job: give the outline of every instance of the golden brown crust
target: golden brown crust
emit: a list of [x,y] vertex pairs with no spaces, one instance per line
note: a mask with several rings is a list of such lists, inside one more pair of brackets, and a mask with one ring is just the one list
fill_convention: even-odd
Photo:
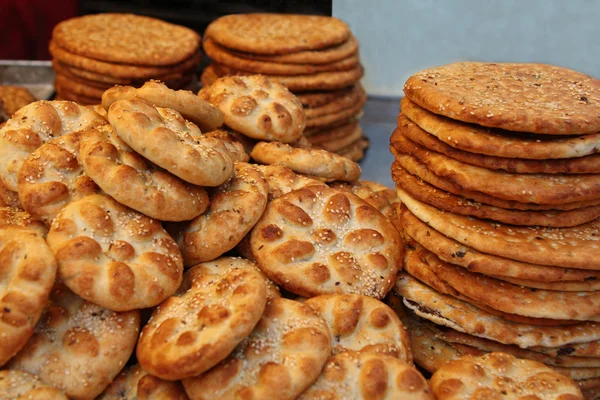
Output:
[[[197,126],[187,121],[176,111],[159,107],[155,107],[140,99],[121,100],[111,105],[108,112],[108,119],[118,136],[125,142],[144,157],[187,182],[202,186],[217,186],[229,179],[233,170],[233,163],[232,156],[247,156],[242,148],[218,139],[202,137],[201,133]],[[152,135],[153,140],[147,141],[148,135]]]
[[[18,193],[9,189],[3,184],[0,178],[0,207],[22,208],[19,200]],[[1,130],[1,125],[0,128]]]
[[381,299],[390,290],[395,276],[401,265],[402,250],[399,234],[391,223],[373,207],[361,199],[349,193],[321,186],[308,186],[282,196],[270,202],[263,216],[253,230],[251,240],[252,252],[264,273],[285,289],[300,296],[309,297],[321,294],[352,293],[366,295]]
[[343,21],[332,17],[286,14],[257,14],[234,14],[221,17],[211,23],[206,29],[205,36],[209,37],[225,47],[240,51],[258,54],[269,55],[293,53],[306,50],[315,50],[342,43],[350,37],[350,29]]
[[248,400],[293,400],[317,379],[331,351],[331,337],[325,321],[308,306],[293,300],[278,298],[270,301],[267,305],[264,313],[254,330],[233,352],[227,359],[206,373],[197,377],[183,380],[184,387],[191,400],[205,400],[217,398],[234,398],[239,395]]
[[54,86],[60,91],[67,91],[71,93],[89,98],[101,99],[103,92],[110,86],[106,84],[104,88],[99,88],[88,83],[84,83],[80,80],[71,79],[64,75],[57,73],[55,76]]
[[[329,72],[321,72],[305,75],[297,75],[293,76],[287,75],[264,74],[269,80],[283,84],[291,91],[297,92],[320,90],[333,90],[345,88],[356,84],[362,77],[364,73],[363,67],[360,64],[350,70]],[[254,75],[253,72],[234,69],[218,63],[211,63],[212,70],[217,76],[236,75]]]
[[347,58],[354,55],[358,55],[359,44],[355,36],[350,34],[349,38],[342,43],[317,50],[308,50],[285,54],[271,55],[265,55],[253,53],[236,51],[237,50],[226,49],[231,53],[243,58],[274,63],[293,64],[326,64]]
[[393,135],[391,139],[392,145],[398,150],[412,155],[419,161],[424,164],[435,174],[449,180],[467,191],[478,191],[502,199],[525,203],[546,204],[557,204],[599,200],[600,196],[600,174],[516,174],[484,168],[462,162],[425,148],[411,141],[399,130],[397,135]]
[[444,212],[412,198],[399,188],[397,192],[402,202],[414,215],[437,231],[462,243],[483,252],[513,259],[520,261],[545,265],[594,270],[600,267],[600,247],[597,233],[600,223],[599,219],[579,226],[564,228],[519,227],[473,218],[469,218],[452,213]]
[[98,98],[89,97],[82,95],[76,94],[69,91],[60,86],[55,85],[56,93],[55,100],[71,101],[79,104],[83,106],[98,104],[101,100]]
[[378,183],[365,180],[361,180],[350,183],[344,182],[333,182],[329,185],[336,189],[347,191],[356,195],[374,207],[390,220],[393,222],[396,217],[395,207],[394,205],[399,202],[399,200],[394,190]]
[[278,142],[258,142],[251,153],[251,157],[260,163],[270,165],[276,164],[285,166],[299,173],[323,178],[328,181],[353,181],[359,179],[362,172],[359,165],[350,160],[325,150],[313,149],[294,148],[286,144]]
[[208,196],[204,188],[190,184],[152,164],[135,152],[116,135],[110,125],[85,131],[81,140],[80,160],[88,176],[96,182],[102,189],[106,193],[114,198],[122,204],[153,218],[163,221],[180,221],[189,220],[196,217],[205,211],[209,203]]
[[68,400],[65,394],[53,387],[45,384],[36,376],[23,371],[15,370],[2,370],[0,373],[0,398],[5,399],[25,400],[28,399],[55,400]]
[[233,174],[230,179],[212,191],[210,198],[210,205],[205,213],[192,220],[182,232],[178,240],[184,261],[184,265],[189,266],[202,262],[213,260],[235,247],[254,226],[262,215],[267,204],[268,186],[262,172],[251,164],[235,162]]
[[577,324],[557,326],[542,326],[513,322],[502,317],[491,314],[471,304],[448,295],[444,295],[419,282],[408,274],[400,273],[393,291],[404,298],[404,304],[419,316],[435,323],[441,325],[476,336],[485,338],[506,344],[513,344],[523,347],[541,346],[548,347],[556,347],[574,343],[593,341],[600,339],[600,325],[594,322],[582,322]]
[[389,150],[395,155],[395,160],[392,164],[392,177],[398,174],[399,168],[402,168],[426,182],[440,189],[465,198],[474,201],[505,209],[528,210],[538,211],[549,210],[571,210],[600,205],[600,199],[567,203],[553,204],[546,204],[524,203],[516,201],[501,199],[485,193],[477,191],[463,189],[458,185],[447,179],[439,177],[414,157],[406,153],[398,152],[392,145]]
[[[100,189],[88,175],[86,175],[80,162],[79,152],[82,137],[95,128],[89,130],[76,132],[53,139],[32,152],[23,163],[18,175],[19,193],[20,201],[24,209],[34,217],[39,219],[50,225],[52,221],[65,205],[71,202],[92,194],[99,193]],[[107,125],[103,125],[96,129],[106,129]]]
[[413,101],[427,110],[453,119],[485,126],[530,133],[567,135],[597,133],[600,129],[600,81],[575,71],[555,66],[540,64],[461,62],[422,70],[408,79],[404,87],[405,94]]
[[144,100],[157,107],[170,108],[178,112],[185,118],[196,124],[202,132],[211,132],[223,124],[223,116],[219,110],[208,102],[203,100],[190,91],[184,90],[180,90],[176,91],[168,88],[165,84],[159,81],[147,81],[144,85],[139,88],[128,86],[117,86],[104,92],[102,96],[102,105],[106,111],[109,109],[110,105],[119,100],[138,98]]
[[33,333],[34,327],[40,317],[47,302],[50,291],[55,279],[57,266],[55,258],[42,237],[32,229],[26,227],[10,226],[1,226],[0,231],[0,264],[3,269],[0,280],[0,329],[2,336],[0,343],[0,366],[2,366],[24,346]]
[[576,281],[582,283],[588,280],[595,280],[600,279],[600,271],[571,269],[519,262],[511,259],[480,252],[453,239],[443,235],[417,218],[404,206],[400,212],[404,233],[408,235],[443,260],[465,268],[471,271],[488,275],[532,280],[544,282]]
[[64,391],[67,396],[74,398],[93,398],[102,392],[112,381],[123,367],[133,352],[140,328],[140,315],[138,310],[121,313],[117,313],[81,299],[62,285],[58,285],[53,288],[50,298],[50,303],[44,315],[36,327],[36,332],[24,348],[9,362],[8,367],[25,371],[38,376],[46,383]]
[[366,137],[362,137],[362,138],[358,140],[346,147],[339,149],[336,153],[354,162],[358,162],[364,158],[366,151],[370,145],[370,141]]
[[178,380],[197,376],[207,371],[227,357],[242,340],[249,335],[260,318],[266,305],[266,286],[264,278],[259,272],[251,268],[225,270],[217,274],[206,274],[194,273],[195,268],[201,267],[201,264],[185,274],[194,274],[189,287],[184,293],[171,297],[161,304],[153,313],[151,319],[142,331],[137,348],[137,358],[143,368],[154,375],[166,380]]
[[25,159],[36,149],[53,138],[107,123],[100,115],[75,103],[67,101],[38,101],[21,108],[0,130],[0,178],[6,187],[14,192],[18,191],[17,175]]
[[310,298],[304,302],[313,308],[327,323],[333,338],[332,349],[333,355],[349,351],[374,352],[385,354],[399,359],[408,363],[412,363],[412,355],[408,335],[404,326],[391,308],[382,302],[366,296],[350,294],[336,294],[332,295],[322,295]]
[[268,184],[269,200],[272,200],[292,191],[307,186],[327,186],[324,182],[304,175],[298,174],[286,167],[279,165],[256,165],[256,167],[263,173]]
[[298,400],[333,400],[354,399],[358,400],[367,399],[404,399],[408,400],[415,399],[432,400],[434,397],[425,378],[410,364],[382,354],[366,352],[359,352],[349,351],[334,356],[329,359],[319,379],[306,391],[300,396]]
[[442,190],[421,180],[399,166],[393,169],[393,178],[398,186],[413,198],[442,210],[466,216],[472,216],[483,219],[489,219],[508,224],[523,226],[572,227],[597,219],[600,215],[600,206],[592,206],[567,211],[553,210],[538,211],[506,209],[492,206],[467,199]]
[[168,23],[164,21],[148,17],[130,14],[105,13],[100,14],[81,16],[64,21],[55,26],[52,33],[53,41],[59,46],[71,52],[82,56],[105,61],[126,64],[157,66],[171,65],[183,61],[195,53],[200,44],[200,36],[192,30],[181,26]]
[[533,289],[539,289],[569,292],[594,292],[600,290],[600,280],[594,279],[590,279],[582,282],[576,281],[543,282],[500,276],[494,276],[494,278],[522,287]]
[[600,151],[600,132],[581,136],[547,137],[531,134],[518,133],[487,128],[450,119],[430,112],[411,101],[408,97],[404,97],[400,103],[402,114],[426,131],[448,145],[468,152],[500,157],[543,160],[550,159],[575,158],[590,155]]
[[10,119],[13,114],[23,107],[37,100],[29,91],[26,87],[14,86],[0,85],[0,121]]
[[443,366],[434,373],[431,379],[431,389],[439,400],[464,399],[499,398],[505,395],[523,398],[529,397],[539,399],[583,400],[583,396],[577,384],[565,376],[554,371],[543,364],[535,361],[518,359],[508,354],[496,352],[477,357],[466,355]]
[[273,62],[243,57],[240,53],[233,52],[220,45],[210,38],[206,37],[203,42],[203,49],[207,55],[216,62],[232,68],[262,74],[262,73],[280,75],[293,75],[310,74],[320,72],[342,71],[350,69],[359,64],[359,58],[357,54],[351,55],[345,58],[334,61],[330,63],[312,64],[288,64],[277,62]]
[[59,266],[59,276],[69,288],[82,297],[104,307],[117,311],[124,311],[155,306],[173,294],[181,282],[183,270],[181,255],[176,244],[161,226],[159,221],[151,219],[124,206],[107,196],[101,195],[92,195],[71,203],[65,207],[53,222],[47,241],[56,256]]
[[133,65],[107,62],[82,56],[68,51],[56,45],[53,40],[49,42],[49,50],[54,59],[75,68],[86,71],[115,78],[132,79],[162,79],[166,76],[176,73],[183,73],[192,70],[200,61],[202,57],[202,53],[198,51],[185,60],[177,64],[166,66],[155,66]]
[[356,99],[353,101],[345,108],[334,110],[334,107],[329,107],[329,110],[324,110],[319,113],[308,111],[307,116],[306,127],[312,129],[319,128],[323,128],[331,126],[336,126],[346,121],[352,122],[353,117],[357,116],[361,111],[366,102],[367,98],[366,94],[363,90],[362,93],[358,93]]
[[554,174],[562,173],[567,174],[585,174],[600,173],[600,153],[581,157],[564,159],[534,160],[519,158],[507,158],[471,153],[449,146],[434,136],[429,134],[412,122],[401,113],[398,119],[399,125],[397,129],[410,140],[424,147],[462,162],[494,170],[503,170],[511,173],[522,174],[533,174],[537,173]]
[[361,84],[357,84],[350,87],[336,90],[328,91],[320,91],[297,93],[295,95],[300,101],[303,105],[306,111],[312,108],[316,108],[327,105],[327,104],[343,98],[347,97],[356,90],[356,86]]
[[20,208],[12,207],[0,207],[0,226],[10,225],[11,226],[27,227],[37,232],[42,238],[46,238],[48,231],[48,227],[41,221],[33,217],[28,213]]
[[357,121],[354,121],[342,126],[322,131],[321,132],[311,136],[308,139],[314,147],[321,148],[332,152],[336,152],[354,143],[362,138],[363,132]]
[[152,375],[142,369],[139,364],[135,364],[119,374],[115,379],[96,400],[189,400],[180,381],[166,381]]
[[198,94],[199,97],[213,104],[222,112],[225,123],[231,128],[245,135],[258,140],[277,141],[288,143],[294,142],[300,138],[305,125],[305,118],[302,106],[295,96],[284,86],[261,75],[237,76],[220,78],[208,87],[204,87]]

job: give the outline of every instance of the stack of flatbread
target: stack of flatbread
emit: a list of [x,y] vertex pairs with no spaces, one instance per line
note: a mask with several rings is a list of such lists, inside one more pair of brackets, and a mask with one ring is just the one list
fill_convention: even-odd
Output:
[[153,18],[129,14],[106,13],[73,18],[60,23],[54,28],[49,46],[53,59],[53,67],[56,73],[55,86],[58,99],[76,101],[81,104],[98,104],[104,91],[117,84],[139,87],[149,79],[161,80],[174,89],[186,88],[194,83],[196,66],[201,59],[200,44],[200,36],[193,30]]
[[[544,362],[592,388],[599,386],[600,370],[600,194],[600,91],[600,81],[572,70],[540,64],[493,64],[468,62],[448,65],[419,72],[406,82],[397,128],[391,138],[391,150],[395,156],[392,173],[402,203],[398,225],[402,230],[408,249],[405,258],[405,273],[400,275],[395,290],[413,314],[437,324],[421,328],[414,345],[415,357],[426,369],[435,370],[440,364],[431,361],[466,352],[501,351]],[[420,346],[424,336],[441,340],[455,350],[430,343]]]
[[348,157],[356,161],[362,158],[368,143],[357,123],[366,100],[366,94],[359,81],[363,74],[358,52],[358,42],[345,23],[333,17],[284,14],[237,14],[220,17],[208,26],[203,42],[203,50],[214,62],[203,71],[201,79],[204,86],[212,84],[217,78],[228,75],[244,75],[263,74],[272,81],[284,84],[297,96],[305,108],[307,120],[305,134],[313,145]]

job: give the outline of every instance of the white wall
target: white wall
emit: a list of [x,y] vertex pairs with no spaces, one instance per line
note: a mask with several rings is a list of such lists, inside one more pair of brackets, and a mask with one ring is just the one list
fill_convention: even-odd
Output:
[[333,15],[347,22],[360,42],[361,58],[366,71],[363,83],[370,95],[401,96],[403,84],[408,77],[417,71],[428,67],[463,60],[488,61],[542,62],[572,68],[600,78],[600,0],[333,0]]

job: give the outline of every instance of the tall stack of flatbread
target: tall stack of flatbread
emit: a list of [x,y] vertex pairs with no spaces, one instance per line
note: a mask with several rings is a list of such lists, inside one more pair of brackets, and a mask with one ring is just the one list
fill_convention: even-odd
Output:
[[208,26],[203,42],[203,49],[213,62],[204,71],[201,78],[203,85],[210,85],[220,76],[263,74],[273,81],[286,85],[299,99],[305,108],[307,120],[305,134],[313,145],[348,157],[356,161],[363,157],[368,144],[358,123],[367,96],[359,81],[363,75],[363,69],[360,63],[357,40],[343,21],[332,17],[284,14],[237,14],[220,17]]
[[464,62],[424,70],[409,78],[405,85],[397,127],[391,138],[391,150],[395,156],[392,173],[402,205],[397,226],[402,230],[406,246],[405,273],[401,274],[394,290],[413,314],[421,318],[422,325],[413,331],[415,359],[429,370],[435,370],[445,358],[452,358],[459,353],[501,351],[543,362],[574,378],[590,390],[599,386],[600,366],[600,153],[600,81],[572,70],[542,64],[497,64]]
[[130,14],[106,13],[77,17],[64,21],[55,26],[49,46],[54,69],[56,73],[55,86],[58,99],[76,101],[81,104],[99,104],[103,91],[115,85],[126,85],[138,87],[150,79],[161,80],[174,89],[186,88],[194,82],[196,68],[202,56],[200,48],[201,37],[193,30],[153,18]]

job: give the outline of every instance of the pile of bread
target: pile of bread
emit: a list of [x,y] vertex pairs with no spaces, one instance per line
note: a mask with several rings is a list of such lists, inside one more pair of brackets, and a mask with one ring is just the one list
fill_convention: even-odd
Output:
[[194,30],[153,18],[138,15],[115,13],[103,13],[72,18],[55,25],[49,47],[52,58],[52,64],[56,74],[55,85],[58,99],[76,101],[81,104],[98,104],[104,91],[115,85],[126,85],[138,87],[151,78],[160,80],[173,89],[188,88],[196,82],[196,68],[202,57],[200,36]]
[[333,17],[285,14],[236,14],[222,17],[212,22],[206,29],[203,41],[203,49],[212,62],[204,71],[201,78],[202,83],[208,85],[221,76],[262,74],[272,81],[282,83],[296,95],[305,108],[306,118],[305,134],[313,145],[345,156],[356,161],[362,159],[368,143],[358,123],[366,98],[366,94],[359,81],[363,75],[363,69],[360,63],[358,42],[346,23]]
[[[391,189],[360,179],[361,169],[355,162],[325,150],[293,146],[301,141],[305,118],[300,102],[285,87],[262,76],[224,77],[199,93],[172,90],[153,80],[139,88],[118,86],[104,92],[101,105],[89,107],[68,101],[37,101],[18,110],[0,131],[0,181],[5,194],[0,212],[0,366],[0,398],[47,395],[59,399],[115,399],[151,396],[173,399],[235,398],[314,399],[336,394],[351,398],[367,391],[397,398],[407,392],[419,398],[431,398],[430,386],[413,365],[408,334],[394,311],[381,301],[394,284],[403,253],[399,234],[390,220],[397,197]],[[343,380],[339,376],[339,365],[344,365]],[[395,377],[387,387],[388,373]]]
[[391,171],[402,204],[397,225],[402,231],[407,247],[403,268],[394,290],[409,310],[404,321],[409,326],[416,363],[432,373],[448,361],[466,354],[481,354],[498,351],[541,362],[577,381],[587,398],[596,398],[600,392],[600,158],[600,81],[572,70],[542,64],[501,64],[464,62],[423,70],[406,81],[397,128],[391,138],[391,150],[396,157]]

